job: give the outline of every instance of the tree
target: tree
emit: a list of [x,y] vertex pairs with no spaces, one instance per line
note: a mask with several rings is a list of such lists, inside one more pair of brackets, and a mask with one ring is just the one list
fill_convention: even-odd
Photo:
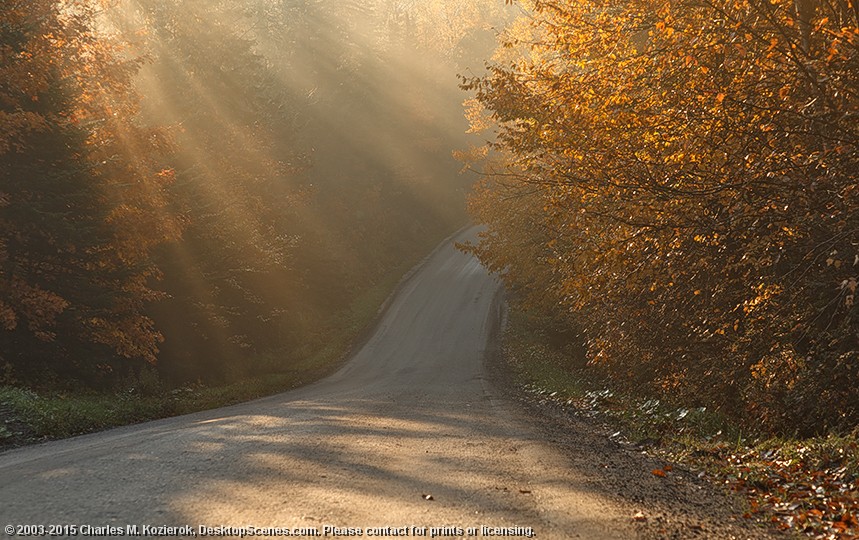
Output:
[[96,6],[86,2],[41,0],[24,2],[12,1],[0,14],[0,176],[0,231],[0,312],[2,316],[2,359],[20,378],[47,378],[46,373],[73,374],[94,382],[155,359],[161,337],[144,312],[147,304],[159,295],[150,287],[159,274],[148,256],[157,245],[178,235],[178,225],[165,213],[164,189],[173,176],[161,161],[163,141],[158,131],[140,128],[133,122],[137,114],[137,98],[131,90],[131,79],[141,61],[124,53],[122,41],[96,31]]
[[289,217],[307,196],[290,183],[302,160],[293,149],[297,118],[296,103],[263,56],[255,50],[254,21],[245,2],[225,0],[203,4],[169,0],[146,0],[118,8],[112,17],[128,33],[135,28],[145,29],[144,51],[152,58],[135,82],[149,97],[143,105],[149,123],[167,126],[174,138],[170,158],[176,169],[176,181],[170,191],[170,213],[181,216],[186,226],[181,240],[164,246],[153,257],[164,273],[165,301],[154,306],[151,313],[166,336],[158,370],[171,381],[203,378],[214,381],[254,371],[248,360],[277,345],[286,314],[292,311],[291,301],[284,293],[291,283],[291,253],[296,241]]
[[[542,275],[541,291],[551,290],[560,312],[586,327],[591,362],[605,367],[619,382],[716,406],[741,417],[750,411],[772,429],[800,428],[809,431],[859,422],[855,390],[842,382],[859,374],[854,261],[859,235],[856,207],[857,135],[859,33],[855,8],[844,2],[797,9],[792,1],[662,1],[532,2],[527,43],[509,39],[507,50],[519,55],[491,66],[490,76],[464,81],[500,128],[495,148],[505,153],[506,173],[496,174],[474,198],[474,205],[491,227],[479,254],[496,268],[512,268],[509,279],[521,282],[523,275]],[[519,255],[522,235],[513,216],[522,211],[542,234],[536,240],[545,256],[528,261]],[[535,202],[522,209],[506,193],[512,190]]]

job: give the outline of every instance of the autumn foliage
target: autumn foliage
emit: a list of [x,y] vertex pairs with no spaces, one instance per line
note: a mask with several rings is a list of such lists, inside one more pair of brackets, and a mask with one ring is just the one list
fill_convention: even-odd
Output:
[[179,235],[178,225],[163,213],[165,191],[173,176],[163,163],[163,141],[158,131],[141,128],[133,123],[138,106],[130,81],[138,66],[137,59],[125,53],[121,41],[95,35],[92,16],[97,6],[85,3],[39,0],[6,3],[0,15],[0,241],[0,363],[24,376],[42,372],[49,362],[58,374],[80,373],[91,378],[132,362],[154,362],[160,337],[144,307],[160,295],[150,287],[159,272],[149,256],[156,246]]
[[486,163],[487,176],[472,196],[472,212],[489,227],[474,251],[513,286],[530,306],[549,314],[586,345],[588,363],[628,388],[714,407],[755,425],[788,432],[814,432],[859,424],[859,317],[855,298],[859,273],[859,121],[859,10],[853,1],[777,0],[602,0],[567,2],[539,0],[525,4],[529,15],[511,28],[486,76],[464,80],[464,87],[475,92],[470,114],[477,124],[496,125],[497,135]]

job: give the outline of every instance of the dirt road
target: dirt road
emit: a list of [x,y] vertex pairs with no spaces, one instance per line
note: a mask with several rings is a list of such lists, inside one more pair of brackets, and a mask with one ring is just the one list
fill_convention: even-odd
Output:
[[[499,536],[553,538],[624,538],[659,535],[718,537],[745,533],[719,523],[730,519],[718,504],[714,511],[703,487],[689,483],[651,497],[648,490],[661,489],[648,478],[649,462],[587,430],[586,426],[545,423],[489,381],[484,361],[500,322],[499,284],[471,257],[459,252],[449,242],[439,248],[401,288],[365,346],[337,374],[308,387],[246,404],[0,453],[0,526],[74,526],[79,538],[106,532],[152,536],[168,532],[190,537],[217,528],[279,527],[304,533],[386,533],[382,536],[420,536],[442,538]],[[675,498],[684,498],[673,511],[679,525],[662,526],[656,515]],[[597,463],[621,474],[641,477],[626,486],[622,477],[614,482]],[[652,515],[647,524],[633,523],[632,516],[638,507]],[[188,526],[190,531],[143,527]]]

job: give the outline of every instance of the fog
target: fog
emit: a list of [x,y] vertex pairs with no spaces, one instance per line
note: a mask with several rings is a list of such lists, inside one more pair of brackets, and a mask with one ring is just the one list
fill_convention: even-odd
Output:
[[435,242],[467,221],[464,198],[473,179],[451,155],[469,144],[462,103],[468,97],[459,87],[459,75],[481,73],[506,13],[497,0],[413,2],[401,1],[268,0],[234,1],[125,0],[104,14],[104,26],[130,42],[129,55],[146,58],[134,82],[141,98],[142,121],[166,132],[177,179],[171,193],[171,210],[186,221],[182,241],[165,247],[160,254],[169,299],[156,305],[151,313],[165,338],[158,367],[161,376],[177,381],[201,378],[223,379],[279,369],[303,360],[343,326],[343,315],[362,295],[408,265]]

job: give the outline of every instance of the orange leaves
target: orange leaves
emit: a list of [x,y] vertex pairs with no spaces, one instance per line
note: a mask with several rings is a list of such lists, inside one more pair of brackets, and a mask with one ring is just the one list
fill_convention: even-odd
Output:
[[[859,485],[854,480],[850,468],[836,464],[856,452],[849,444],[840,448],[834,463],[830,462],[822,468],[816,450],[791,444],[777,450],[757,451],[753,450],[724,457],[727,463],[717,464],[720,468],[728,467],[728,475],[725,482],[733,489],[744,494],[749,499],[749,511],[743,516],[748,519],[755,517],[764,518],[781,530],[793,529],[815,537],[851,537],[859,533],[859,523],[856,518],[859,513]],[[838,442],[818,439],[811,444],[824,446]],[[778,455],[789,452],[796,455],[788,459]]]
[[4,319],[8,325],[7,330],[14,329],[18,317],[26,320],[28,328],[41,341],[53,341],[55,334],[51,330],[57,317],[69,307],[69,303],[60,296],[37,285],[31,285],[17,278],[13,278],[13,290],[11,296],[12,305],[6,304],[4,308]]
[[671,25],[670,27],[668,22],[664,20],[660,20],[655,23],[655,28],[666,38],[670,38],[674,34],[675,30]]
[[838,39],[834,39],[830,45],[828,51],[827,62],[831,62],[837,58],[840,59],[846,59],[841,52],[840,42]]
[[851,277],[842,281],[839,287],[844,295],[844,306],[849,308],[854,306],[857,287],[857,276],[851,276]]
[[17,325],[17,315],[11,306],[1,300],[0,301],[0,329],[10,331],[15,329]]
[[[493,190],[482,194],[481,215],[497,233],[481,253],[496,268],[511,268],[507,276],[521,288],[532,290],[533,303],[585,327],[594,357],[612,370],[620,384],[677,389],[743,417],[748,408],[769,412],[754,417],[756,421],[814,426],[813,415],[836,422],[856,422],[843,420],[800,389],[822,384],[841,400],[841,411],[853,411],[859,392],[843,388],[844,374],[814,372],[803,363],[806,356],[822,367],[841,349],[855,351],[855,297],[839,287],[853,258],[824,266],[830,248],[859,245],[857,199],[847,187],[856,183],[857,139],[852,120],[859,111],[855,82],[859,51],[844,45],[859,34],[834,27],[835,15],[818,14],[808,49],[804,46],[792,1],[777,0],[773,17],[760,16],[774,7],[741,0],[708,5],[657,1],[640,8],[621,3],[577,2],[535,20],[541,60],[552,58],[553,71],[527,57],[487,79],[476,97],[501,121],[498,145],[509,165]],[[803,403],[809,413],[776,410],[786,394]],[[522,118],[545,118],[548,112],[564,122],[521,123]],[[752,360],[767,359],[751,373]],[[557,73],[564,73],[564,85],[557,86]],[[623,25],[637,20],[637,32]]]
[[[62,6],[55,0],[31,0],[19,11],[0,10],[0,25],[19,36],[13,52],[0,48],[0,76],[11,83],[0,90],[0,177],[9,196],[3,199],[14,210],[0,217],[0,256],[7,271],[0,275],[0,330],[17,329],[15,357],[40,359],[28,370],[48,369],[73,361],[85,366],[113,353],[136,358],[153,359],[158,335],[140,313],[155,295],[149,287],[157,273],[151,255],[154,247],[164,242],[171,226],[158,185],[170,182],[173,172],[156,165],[164,156],[151,145],[153,131],[140,128],[135,116],[137,108],[130,78],[138,64],[113,39],[96,31],[95,3],[83,2]],[[84,358],[70,343],[103,344],[105,348],[89,348]],[[110,321],[111,331],[99,333],[90,322],[94,320]]]
[[165,168],[158,171],[156,175],[160,181],[166,184],[172,184],[175,180],[176,174],[174,168]]
[[673,466],[669,464],[661,468],[653,469],[651,472],[652,475],[661,478],[666,478],[667,474],[673,471]]

